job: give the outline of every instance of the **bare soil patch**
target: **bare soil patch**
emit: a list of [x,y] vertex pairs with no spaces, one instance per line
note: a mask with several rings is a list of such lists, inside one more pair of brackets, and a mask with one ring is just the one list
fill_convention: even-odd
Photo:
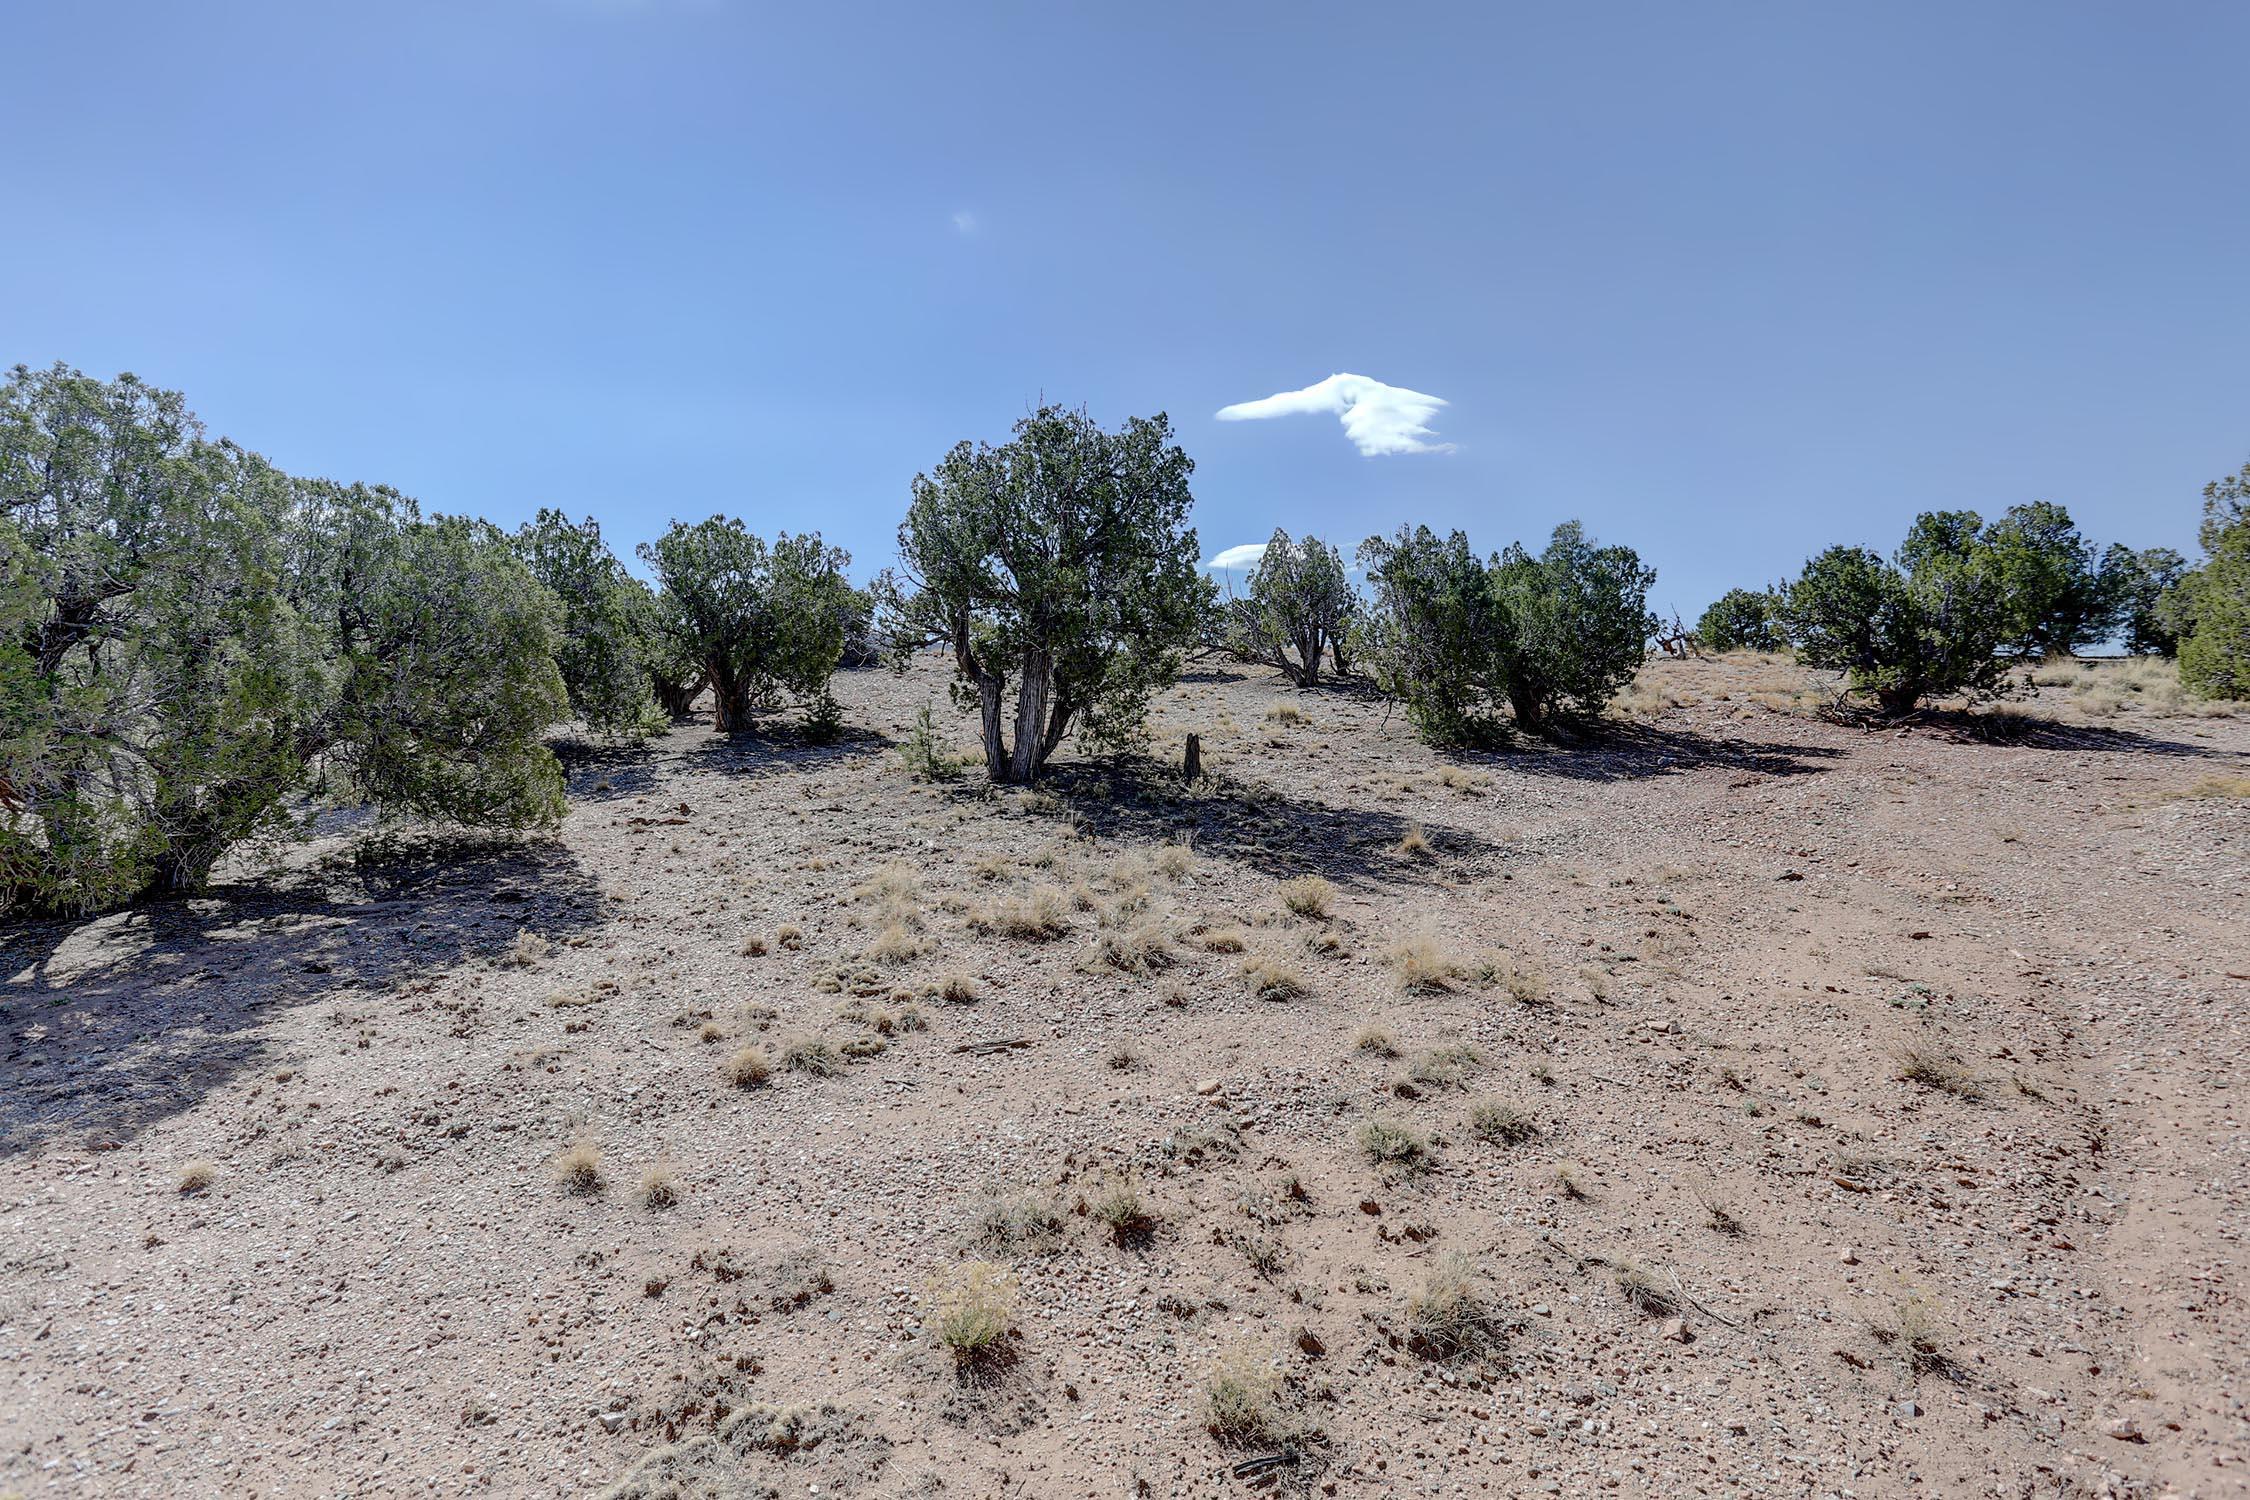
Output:
[[[943,671],[841,676],[842,743],[729,741],[694,723],[651,745],[570,755],[571,815],[553,841],[355,843],[348,830],[195,902],[0,934],[0,1493],[115,1495],[1154,1495],[1324,1493],[2227,1495],[2244,1491],[2244,1080],[2249,1048],[2250,718],[2200,712],[2147,683],[2059,668],[2019,725],[1946,711],[1883,730],[1821,718],[1822,686],[1769,661],[1652,664],[1612,733],[1580,745],[1447,757],[1416,744],[1384,702],[1353,690],[1299,692],[1266,671],[1201,670],[1162,701],[1147,762],[1062,762],[1037,792],[911,779],[894,749]],[[1212,777],[1189,787],[1167,771],[1192,731]]]

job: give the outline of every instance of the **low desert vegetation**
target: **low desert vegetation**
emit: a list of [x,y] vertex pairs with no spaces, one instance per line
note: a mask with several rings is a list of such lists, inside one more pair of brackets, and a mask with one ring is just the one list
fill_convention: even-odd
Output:
[[1628,1261],[1617,1264],[1614,1270],[1614,1279],[1617,1290],[1627,1303],[1644,1313],[1657,1317],[1672,1317],[1682,1310],[1683,1303],[1675,1286],[1640,1264]]
[[600,1151],[593,1142],[582,1138],[573,1142],[558,1155],[553,1165],[553,1174],[557,1183],[565,1192],[579,1196],[587,1196],[599,1192],[607,1184]]
[[1397,1045],[1390,1031],[1379,1025],[1369,1024],[1358,1031],[1353,1040],[1353,1047],[1355,1051],[1385,1058],[1397,1057],[1398,1053]]
[[1001,1255],[1016,1256],[1047,1250],[1060,1242],[1065,1234],[1065,1222],[1050,1196],[1037,1190],[1003,1191],[996,1188],[988,1190],[978,1203],[972,1218],[972,1242],[979,1248]]
[[1213,1436],[1226,1443],[1274,1445],[1285,1442],[1295,1435],[1282,1401],[1285,1378],[1273,1359],[1248,1345],[1236,1345],[1219,1353],[1203,1378],[1204,1423]]
[[1491,1296],[1484,1277],[1472,1259],[1458,1251],[1441,1257],[1406,1300],[1407,1347],[1424,1358],[1446,1361],[1498,1349],[1506,1332],[1506,1320]]
[[1909,1043],[1895,1049],[1893,1055],[1895,1076],[1901,1080],[1964,1099],[1973,1100],[1983,1097],[1983,1089],[1973,1073],[1954,1054],[1933,1046]]
[[176,1191],[183,1196],[192,1196],[206,1193],[217,1181],[221,1172],[216,1164],[209,1161],[195,1161],[184,1165],[179,1171],[176,1181]]
[[960,1367],[987,1366],[1000,1360],[1008,1347],[1019,1285],[1014,1273],[989,1261],[973,1260],[934,1272],[925,1288],[925,1326]]
[[1380,1168],[1402,1172],[1422,1171],[1434,1164],[1434,1152],[1428,1140],[1403,1122],[1379,1117],[1367,1121],[1359,1128],[1357,1139],[1361,1152],[1370,1164]]
[[825,1037],[815,1034],[801,1034],[783,1039],[779,1051],[779,1062],[784,1069],[820,1077],[830,1076],[842,1071],[843,1061],[836,1046]]
[[667,1165],[659,1164],[648,1169],[640,1181],[638,1196],[644,1207],[653,1211],[668,1209],[677,1205],[681,1198],[681,1189],[677,1173]]
[[773,1070],[773,1060],[764,1047],[752,1045],[739,1048],[720,1065],[720,1078],[729,1086],[740,1089],[748,1089],[767,1082]]
[[1504,1100],[1481,1100],[1472,1106],[1469,1117],[1470,1132],[1477,1139],[1495,1144],[1511,1146],[1523,1144],[1537,1138],[1540,1132],[1536,1116],[1513,1102]]
[[1422,933],[1394,945],[1387,954],[1388,961],[1401,989],[1410,994],[1434,995],[1449,991],[1467,974],[1469,966],[1454,956],[1434,934]]
[[1116,1171],[1106,1175],[1085,1200],[1088,1217],[1105,1228],[1116,1243],[1124,1244],[1149,1232],[1156,1222],[1155,1216],[1144,1199],[1138,1179],[1129,1171]]
[[1069,932],[1071,903],[1063,893],[1051,888],[1043,888],[1022,895],[1001,898],[973,914],[970,920],[972,928],[1019,941],[1045,943]]
[[1267,954],[1252,956],[1241,965],[1241,972],[1253,995],[1259,999],[1269,1001],[1284,1001],[1310,993],[1311,985],[1301,969],[1279,957]]
[[1331,882],[1317,875],[1307,875],[1293,878],[1282,883],[1277,893],[1286,909],[1297,916],[1312,919],[1326,919],[1330,913],[1335,891]]

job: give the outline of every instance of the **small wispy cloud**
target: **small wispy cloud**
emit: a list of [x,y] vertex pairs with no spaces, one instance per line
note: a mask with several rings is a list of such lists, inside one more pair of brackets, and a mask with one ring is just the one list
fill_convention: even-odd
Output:
[[1206,569],[1228,571],[1246,571],[1256,568],[1262,560],[1267,544],[1262,542],[1225,548],[1205,564]]
[[954,228],[959,234],[970,235],[976,233],[980,226],[980,222],[974,211],[962,210],[951,214],[951,221]]
[[1216,413],[1219,420],[1240,421],[1312,413],[1338,414],[1345,433],[1363,456],[1452,451],[1454,444],[1427,441],[1437,436],[1426,424],[1446,400],[1351,373],[1338,373],[1305,388],[1224,407]]

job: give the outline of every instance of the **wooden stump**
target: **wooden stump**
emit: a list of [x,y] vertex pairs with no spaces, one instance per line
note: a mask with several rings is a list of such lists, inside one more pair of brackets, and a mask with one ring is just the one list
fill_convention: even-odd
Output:
[[1186,736],[1183,767],[1183,779],[1193,781],[1202,775],[1200,756],[1200,738],[1198,734],[1191,733]]

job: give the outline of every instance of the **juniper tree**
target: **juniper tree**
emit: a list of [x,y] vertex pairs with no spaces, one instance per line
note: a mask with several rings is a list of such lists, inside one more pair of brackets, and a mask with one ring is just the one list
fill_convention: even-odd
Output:
[[988,775],[995,782],[1032,782],[1074,723],[1093,740],[1114,745],[1129,741],[1143,721],[1150,693],[1174,680],[1211,596],[1199,569],[1195,532],[1187,526],[1193,463],[1173,441],[1166,417],[1131,418],[1116,432],[1105,431],[1083,411],[1047,405],[1018,422],[1005,445],[960,442],[930,473],[917,475],[898,543],[907,593],[895,590],[903,640],[943,641],[954,653],[956,697],[977,707]]

